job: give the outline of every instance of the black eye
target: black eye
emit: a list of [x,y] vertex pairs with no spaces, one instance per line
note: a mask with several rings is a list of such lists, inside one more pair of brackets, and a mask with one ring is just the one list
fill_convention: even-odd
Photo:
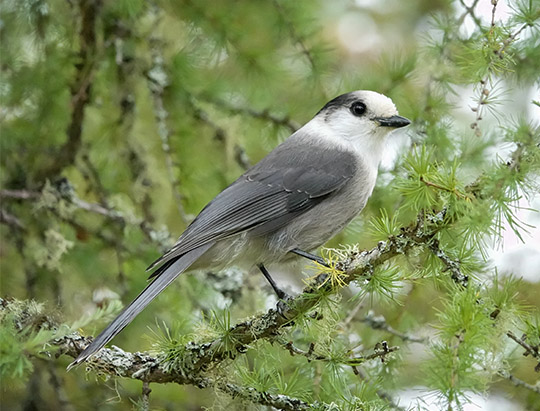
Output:
[[353,115],[358,116],[362,116],[366,111],[366,106],[363,102],[357,101],[353,103],[350,109]]

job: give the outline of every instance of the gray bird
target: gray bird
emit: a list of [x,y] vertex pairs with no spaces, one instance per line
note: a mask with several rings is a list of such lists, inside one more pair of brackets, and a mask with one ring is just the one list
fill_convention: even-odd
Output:
[[200,213],[186,229],[173,247],[151,265],[147,270],[157,269],[149,276],[152,280],[147,286],[69,366],[80,364],[106,344],[123,329],[161,292],[185,270],[218,269],[228,265],[247,266],[258,266],[281,299],[287,295],[277,287],[266,268],[269,264],[285,263],[299,256],[321,260],[308,252],[318,248],[346,226],[364,207],[373,190],[386,138],[393,130],[410,124],[409,120],[399,115],[390,98],[372,91],[355,91],[336,97],[325,105],[312,119],[215,197]]

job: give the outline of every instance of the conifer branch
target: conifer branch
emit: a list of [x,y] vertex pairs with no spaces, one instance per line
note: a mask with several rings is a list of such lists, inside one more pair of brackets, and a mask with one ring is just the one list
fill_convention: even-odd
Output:
[[[492,76],[495,72],[496,60],[491,59],[487,62],[486,75],[480,79],[479,83],[480,95],[476,106],[471,108],[471,109],[476,115],[475,121],[469,126],[473,129],[476,136],[481,136],[481,131],[479,127],[479,123],[482,119],[483,111],[483,107],[489,103],[489,97],[493,91],[493,87],[489,90],[488,85]],[[501,61],[505,58],[505,53],[508,48],[530,24],[527,23],[522,25],[515,31],[509,34],[507,38],[501,42],[499,48],[494,49],[493,52]],[[495,14],[498,3],[498,0],[492,0],[492,13],[490,34],[495,26]]]
[[24,231],[26,229],[25,228],[23,224],[20,220],[19,218],[5,210],[4,208],[0,208],[0,222],[16,229]]
[[283,20],[289,29],[290,34],[293,41],[298,44],[302,52],[308,61],[310,65],[312,72],[316,72],[316,67],[314,58],[311,52],[305,44],[305,40],[298,34],[292,22],[287,18],[287,14],[283,7],[278,0],[273,1],[275,7]]
[[524,356],[531,356],[539,361],[535,368],[535,372],[540,372],[540,345],[533,345],[529,344],[526,340],[526,334],[521,339],[516,336],[513,332],[509,331],[506,334],[507,336],[525,349]]
[[[108,208],[100,204],[88,202],[77,197],[71,187],[70,182],[63,178],[58,184],[46,185],[42,191],[28,190],[24,189],[18,190],[0,189],[0,199],[25,200],[40,202],[43,195],[52,195],[57,202],[63,200],[81,210],[99,215],[122,227],[129,225],[135,226],[140,228],[150,242],[157,244],[162,249],[166,249],[170,244],[170,239],[168,235],[164,235],[154,228],[144,219],[134,219],[126,217],[122,212],[111,208]],[[57,215],[61,219],[72,225],[76,228],[83,229],[82,225],[73,219],[60,214],[56,207],[47,200],[44,205],[49,210]],[[113,241],[103,236],[104,235],[96,230],[91,233],[109,244],[118,245],[118,241]],[[84,231],[88,231],[84,227]]]
[[474,0],[471,6],[467,6],[464,1],[465,0],[459,0],[460,3],[465,10],[459,18],[458,17],[457,24],[460,27],[467,15],[468,15],[472,18],[475,24],[478,28],[481,28],[482,24],[480,20],[476,15],[475,13],[475,9],[477,5],[479,2],[479,0]]
[[517,387],[521,387],[531,391],[537,394],[540,394],[540,387],[532,385],[516,377],[512,374],[506,371],[502,370],[497,372],[497,374],[503,378],[507,379],[509,381],[514,385]]
[[182,220],[186,225],[188,222],[188,216],[184,209],[183,204],[184,199],[180,189],[181,182],[178,176],[179,172],[179,162],[174,160],[175,156],[172,149],[170,137],[172,133],[167,122],[169,115],[164,103],[164,93],[169,84],[169,79],[165,67],[164,59],[160,50],[160,45],[158,39],[153,39],[152,44],[152,66],[146,73],[147,84],[153,98],[154,116],[157,123],[157,131],[161,141],[161,147],[164,154],[168,177],[170,182],[175,200],[175,205]]
[[419,343],[427,343],[429,338],[419,337],[415,336],[408,333],[403,333],[395,329],[388,324],[383,316],[375,316],[371,310],[367,315],[358,321],[368,324],[372,328],[376,330],[382,330],[391,334],[399,338],[404,341]]
[[46,170],[41,173],[42,180],[56,176],[65,168],[74,163],[82,141],[82,131],[85,114],[85,109],[91,98],[91,91],[96,61],[97,47],[97,40],[96,25],[101,5],[101,0],[80,0],[80,21],[79,42],[80,46],[79,55],[80,60],[75,65],[76,72],[74,82],[71,86],[71,119],[66,131],[67,136],[67,140],[61,148],[59,152],[55,157],[56,161]]
[[243,115],[266,121],[278,126],[287,128],[290,132],[294,132],[300,128],[300,124],[299,124],[293,120],[291,120],[289,116],[279,116],[271,113],[270,109],[265,109],[260,111],[247,107],[243,107],[232,105],[223,100],[206,97],[202,95],[198,97],[202,100],[212,104],[219,109],[224,110],[234,115]]
[[[379,358],[384,362],[387,355],[398,350],[400,347],[389,347],[386,341],[381,341],[383,342],[377,343],[372,354],[349,357],[344,357],[340,363],[347,365],[359,365],[367,361]],[[293,341],[284,341],[283,339],[279,339],[280,344],[289,352],[292,357],[296,355],[306,357],[308,362],[315,361],[336,362],[336,359],[327,357],[316,353],[315,350],[315,342],[310,343],[308,350],[303,350],[294,345]]]
[[[230,139],[226,131],[212,120],[207,112],[201,108],[197,106],[194,96],[190,96],[190,103],[193,113],[194,118],[197,120],[213,129],[214,133],[214,139],[220,143],[224,143]],[[250,161],[243,147],[239,143],[234,143],[234,157],[236,162],[242,169],[247,170],[251,165]]]
[[[378,397],[386,401],[390,405],[391,409],[401,411],[405,411],[407,408],[402,407],[397,404],[392,396],[386,391],[378,387],[376,391]],[[365,371],[359,366],[354,366],[352,367],[354,374],[358,376],[360,380],[365,381],[369,380],[369,377]]]
[[[190,375],[199,374],[215,364],[226,360],[233,359],[247,351],[249,345],[258,340],[263,339],[272,340],[281,333],[284,328],[291,326],[294,319],[305,314],[314,308],[325,293],[336,292],[327,281],[327,273],[322,273],[315,277],[311,284],[303,290],[302,294],[279,303],[277,308],[239,323],[227,330],[226,336],[204,343],[187,343],[183,349],[183,355],[172,374]],[[364,278],[368,278],[373,274],[373,269],[391,258],[404,253],[433,237],[444,217],[444,213],[439,213],[428,218],[419,218],[416,224],[403,229],[399,235],[391,237],[386,241],[381,241],[374,249],[348,255],[337,263],[336,268],[343,272],[343,280],[345,284]],[[92,361],[100,368],[109,366],[112,350],[102,350],[92,357]],[[159,365],[155,359],[146,359],[135,362],[152,364],[148,368],[153,369]],[[132,373],[138,371],[133,369],[135,360],[127,361],[126,368]],[[84,347],[84,343],[76,346],[80,353]],[[162,371],[153,371],[159,373],[159,379],[165,378]],[[127,375],[127,371],[121,371],[121,376]],[[122,352],[121,357],[125,358],[127,354]],[[228,344],[223,344],[226,337]]]

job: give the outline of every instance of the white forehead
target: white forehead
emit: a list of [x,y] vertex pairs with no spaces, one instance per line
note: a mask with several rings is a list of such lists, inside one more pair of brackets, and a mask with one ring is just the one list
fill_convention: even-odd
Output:
[[361,90],[350,93],[357,97],[364,102],[369,110],[374,113],[378,116],[387,117],[399,114],[393,102],[390,98],[382,94],[372,91],[364,90]]

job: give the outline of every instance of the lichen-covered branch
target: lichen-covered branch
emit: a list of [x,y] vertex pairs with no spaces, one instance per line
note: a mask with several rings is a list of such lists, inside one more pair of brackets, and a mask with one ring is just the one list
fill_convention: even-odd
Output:
[[[159,358],[146,353],[130,353],[115,347],[111,349],[104,349],[99,352],[92,363],[92,368],[96,373],[141,380],[148,387],[148,383],[174,383],[182,385],[193,385],[199,388],[214,387],[234,398],[240,398],[258,404],[270,406],[282,410],[312,410],[314,406],[296,398],[284,395],[261,392],[251,387],[244,387],[228,382],[223,379],[212,379],[205,376],[201,373],[185,373],[175,370],[163,371]],[[84,337],[77,333],[72,333],[51,342],[58,348],[57,355],[65,354],[75,358],[82,349],[90,342],[89,338]],[[324,405],[317,404],[318,409],[325,409]]]
[[[202,373],[212,365],[237,356],[247,351],[250,344],[261,339],[273,339],[280,334],[285,327],[291,326],[294,319],[314,309],[324,295],[336,291],[327,280],[328,274],[322,273],[315,278],[310,286],[306,287],[300,295],[278,304],[277,309],[271,309],[267,313],[252,317],[233,326],[227,333],[227,344],[224,344],[222,338],[202,343],[191,342],[185,345],[180,362],[176,362],[167,377],[159,367],[155,359],[142,354],[113,354],[119,351],[103,350],[92,357],[92,361],[99,369],[108,367],[114,363],[116,369],[118,363],[126,363],[119,375],[125,376],[143,369],[151,375],[156,375],[151,379],[161,381],[175,375],[187,376]],[[369,278],[375,268],[394,256],[406,253],[410,249],[420,244],[434,235],[443,219],[443,213],[439,213],[428,219],[419,218],[415,224],[402,230],[400,234],[378,244],[375,248],[359,253],[351,253],[336,264],[336,268],[343,272],[342,280],[344,284],[363,278]],[[74,346],[78,353],[84,349],[86,342],[82,341]]]
[[183,196],[180,190],[181,183],[177,174],[178,168],[178,162],[174,160],[175,156],[171,146],[171,142],[170,137],[172,133],[167,122],[169,115],[164,103],[164,93],[169,84],[169,79],[165,67],[164,59],[159,49],[160,43],[157,39],[153,39],[152,45],[153,47],[152,66],[146,74],[147,82],[148,86],[153,98],[154,114],[157,124],[157,131],[161,141],[161,146],[165,157],[165,161],[168,175],[175,199],[177,209],[181,218],[184,223],[188,223],[188,218],[183,206]]
[[[23,189],[19,190],[0,189],[0,199],[21,200],[28,200],[40,203],[45,208],[57,214],[59,218],[70,223],[72,225],[82,228],[78,222],[57,212],[56,205],[59,201],[64,201],[78,209],[99,215],[122,227],[126,225],[138,226],[150,242],[156,243],[163,250],[169,247],[172,240],[168,234],[155,229],[145,219],[129,218],[124,215],[120,211],[109,208],[97,203],[91,203],[78,198],[70,185],[68,180],[63,179],[55,185],[46,184],[42,191],[27,190]],[[95,233],[99,238],[102,234]]]

